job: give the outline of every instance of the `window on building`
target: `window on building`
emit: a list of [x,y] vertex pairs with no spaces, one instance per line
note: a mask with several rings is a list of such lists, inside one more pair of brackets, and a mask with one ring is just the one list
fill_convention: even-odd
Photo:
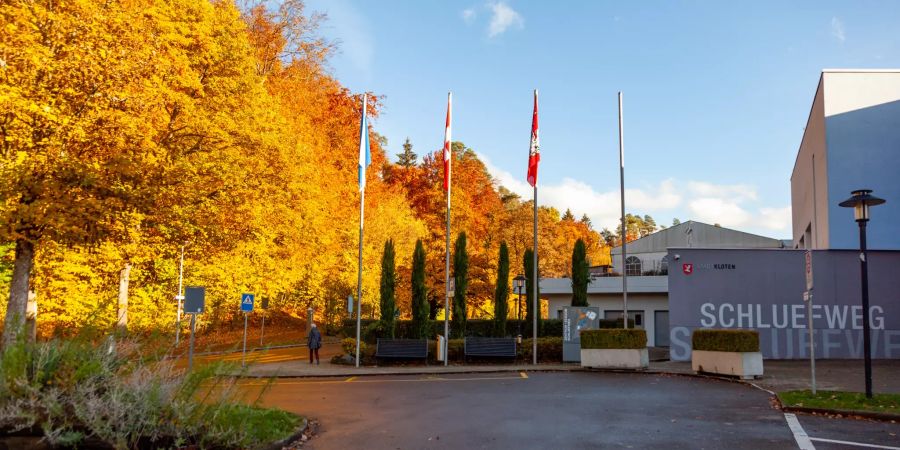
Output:
[[627,276],[640,276],[642,268],[641,260],[634,256],[628,256],[625,261],[625,272]]
[[663,256],[660,262],[660,271],[659,275],[667,275],[668,273],[668,262],[667,255]]

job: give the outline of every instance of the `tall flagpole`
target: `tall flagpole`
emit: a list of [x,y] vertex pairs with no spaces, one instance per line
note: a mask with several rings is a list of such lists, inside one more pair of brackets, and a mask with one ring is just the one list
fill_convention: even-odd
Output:
[[534,201],[533,234],[533,272],[532,276],[533,288],[533,330],[532,339],[533,347],[532,351],[533,359],[533,364],[537,366],[538,358],[537,352],[538,328],[538,321],[540,317],[540,313],[538,291],[539,282],[538,273],[538,205],[537,169],[536,165],[539,160],[539,147],[537,118],[538,106],[538,90],[534,89],[534,111],[532,129],[530,157],[532,157],[531,151],[535,151],[537,158],[535,165],[535,169],[533,183]]
[[620,170],[621,213],[622,260],[623,302],[624,329],[628,329],[627,281],[626,257],[627,229],[625,206],[624,169],[624,149],[623,136],[624,132],[623,123],[623,97],[622,92],[618,92],[618,99],[619,123],[619,148]]
[[450,231],[451,209],[451,173],[452,165],[447,161],[448,152],[452,162],[451,123],[451,110],[452,92],[448,92],[448,103],[447,118],[445,126],[445,137],[444,148],[446,187],[446,201],[447,205],[446,216],[446,237],[445,260],[445,308],[444,347],[443,351],[444,361],[444,365],[448,367],[449,355],[449,338],[450,290]]
[[[360,135],[360,157],[359,166],[360,200],[360,213],[358,265],[357,305],[356,342],[355,367],[359,368],[360,362],[361,314],[362,294],[361,296],[363,262],[362,258],[363,254],[364,207],[365,191],[365,166],[368,162],[368,134],[366,117],[367,101],[367,95],[364,93]],[[365,149],[366,154],[362,155]]]

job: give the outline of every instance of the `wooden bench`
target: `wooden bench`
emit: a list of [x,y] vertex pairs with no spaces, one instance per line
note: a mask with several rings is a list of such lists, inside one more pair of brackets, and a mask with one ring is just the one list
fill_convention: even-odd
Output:
[[504,357],[515,358],[517,355],[516,342],[515,338],[472,337],[466,337],[464,344],[464,355],[466,359],[471,356],[478,357]]
[[383,358],[412,359],[425,359],[427,364],[428,350],[428,344],[426,339],[377,339],[376,355],[376,359]]

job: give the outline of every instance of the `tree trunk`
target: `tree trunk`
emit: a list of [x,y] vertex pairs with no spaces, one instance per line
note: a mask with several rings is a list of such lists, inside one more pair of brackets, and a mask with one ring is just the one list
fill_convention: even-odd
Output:
[[118,333],[123,334],[127,332],[128,297],[128,292],[131,266],[132,268],[131,262],[126,262],[124,268],[120,271],[119,290],[118,294],[117,323],[116,327]]
[[36,339],[36,323],[38,311],[37,305],[36,292],[33,290],[29,290],[26,311],[25,332],[26,339],[30,342],[34,342]]
[[4,349],[15,343],[24,326],[28,299],[30,277],[34,262],[34,243],[21,238],[16,241],[14,268],[10,289],[10,293],[5,320],[2,343]]

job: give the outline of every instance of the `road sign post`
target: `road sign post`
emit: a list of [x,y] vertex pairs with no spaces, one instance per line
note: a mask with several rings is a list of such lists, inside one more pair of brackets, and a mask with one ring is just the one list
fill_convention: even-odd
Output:
[[189,371],[193,369],[193,359],[196,325],[196,315],[203,312],[205,304],[205,287],[188,287],[185,289],[184,312],[191,315],[191,332],[189,348]]
[[242,363],[242,367],[246,367],[246,349],[247,339],[248,317],[249,313],[253,311],[254,303],[254,295],[250,293],[244,293],[241,297],[241,303],[240,307],[245,316],[244,325],[243,344]]
[[263,346],[263,340],[265,320],[266,318],[268,306],[268,298],[264,297],[261,301],[261,309],[264,311],[262,315],[261,331],[260,336],[260,346]]
[[806,250],[805,255],[806,290],[804,293],[804,300],[807,306],[808,328],[808,341],[810,357],[811,389],[812,394],[816,395],[815,351],[814,329],[813,322],[813,282],[812,259],[812,254],[811,250]]

